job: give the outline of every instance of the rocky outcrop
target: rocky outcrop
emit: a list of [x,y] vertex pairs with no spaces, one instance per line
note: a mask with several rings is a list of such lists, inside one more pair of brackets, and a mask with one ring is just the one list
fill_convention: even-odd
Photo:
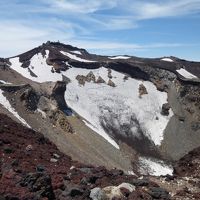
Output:
[[115,83],[114,83],[110,78],[107,84],[108,85],[112,87],[116,87]]
[[112,73],[111,75],[112,71],[112,70],[108,68],[108,78],[111,79],[112,79]]
[[99,76],[96,81],[96,83],[105,83],[105,80],[100,76]]
[[74,133],[74,131],[71,125],[67,119],[66,114],[58,110],[56,110],[48,112],[48,115],[51,121],[54,125],[55,126],[59,127],[67,133],[72,133],[70,134]]
[[22,179],[19,183],[21,187],[26,187],[28,188],[30,192],[34,192],[34,196],[35,196],[39,199],[45,198],[45,197],[52,200],[55,199],[55,196],[52,185],[51,178],[49,175],[43,172],[38,172],[34,173],[29,173],[23,178]]
[[54,86],[51,93],[51,98],[52,98],[56,101],[57,105],[57,106],[60,110],[64,110],[69,109],[67,105],[64,97],[66,89],[66,83],[63,81],[57,81]]
[[146,87],[142,84],[140,84],[139,87],[139,98],[142,98],[143,95],[148,94]]
[[26,89],[24,90],[26,91],[22,91],[24,92],[20,95],[20,99],[24,105],[28,109],[32,111],[35,111],[37,109],[37,105],[40,97],[35,91],[33,88],[29,87]]
[[92,82],[90,81],[95,82],[96,78],[92,71],[90,71],[86,76],[86,81],[88,82]]
[[166,103],[162,105],[162,107],[161,114],[167,116],[169,115],[170,106],[169,103]]
[[86,81],[86,77],[83,75],[77,75],[76,78],[79,84],[79,85],[83,85],[84,86]]

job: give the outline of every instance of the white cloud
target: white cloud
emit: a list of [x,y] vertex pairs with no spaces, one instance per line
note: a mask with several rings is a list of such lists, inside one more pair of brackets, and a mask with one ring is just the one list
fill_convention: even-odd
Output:
[[[23,21],[11,20],[0,20],[0,53],[0,57],[8,57],[16,55],[23,52],[40,45],[48,40],[52,40],[54,41],[61,40],[66,41],[73,37],[74,37],[74,31],[73,26],[72,28],[70,24],[65,24],[60,21],[54,20],[53,21],[55,24],[53,28],[48,22],[46,24],[40,23],[37,24],[37,26],[33,26]],[[65,25],[66,28],[68,28],[68,31],[66,32],[62,30],[58,29],[55,28],[63,25]]]
[[67,0],[48,0],[44,2],[46,2],[49,4],[51,8],[68,12],[73,13],[93,13],[100,10],[105,10],[110,9],[116,6],[117,4],[117,0],[109,0],[111,1],[103,0],[75,0],[71,1]]
[[168,0],[166,1],[158,1],[154,2],[144,1],[136,1],[129,7],[130,9],[129,8],[130,13],[132,10],[133,15],[137,17],[138,20],[150,19],[155,18],[172,17],[184,15],[193,14],[200,12],[200,0],[175,0],[177,1],[172,0]]
[[[29,1],[21,3],[17,0],[13,0],[12,3],[5,0],[0,0],[0,5],[2,9],[0,11],[0,45],[0,56],[11,56],[27,50],[41,44],[47,40],[51,40],[55,41],[59,40],[64,42],[73,44],[94,51],[98,49],[109,52],[117,52],[117,49],[126,52],[131,50],[140,51],[154,48],[155,49],[171,47],[187,46],[187,44],[163,43],[156,43],[144,45],[139,42],[135,44],[133,43],[124,43],[126,35],[122,38],[120,42],[116,42],[114,35],[118,31],[130,29],[131,30],[139,27],[142,20],[170,17],[200,13],[200,0],[157,0],[153,1],[141,0],[109,0],[51,0],[38,0],[31,3]],[[113,31],[113,38],[110,38],[107,42],[106,35],[109,31]]]

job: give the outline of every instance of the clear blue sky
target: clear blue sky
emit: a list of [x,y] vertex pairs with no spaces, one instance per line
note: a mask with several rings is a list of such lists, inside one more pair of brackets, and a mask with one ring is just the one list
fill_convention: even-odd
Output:
[[12,56],[21,53],[49,40],[54,41],[59,41],[84,48],[93,53],[114,55],[119,54],[126,54],[144,57],[158,57],[171,55],[191,60],[196,60],[200,61],[200,0],[0,0],[0,57]]

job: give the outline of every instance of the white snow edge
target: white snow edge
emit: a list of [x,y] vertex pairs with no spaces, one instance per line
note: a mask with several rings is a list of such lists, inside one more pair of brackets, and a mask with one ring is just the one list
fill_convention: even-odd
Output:
[[3,92],[0,88],[0,105],[1,103],[3,107],[4,107],[10,112],[23,124],[29,128],[31,128],[25,120],[21,117],[19,115],[11,105],[7,99],[3,94]]
[[199,78],[186,70],[182,68],[178,70],[175,70],[182,76],[188,79],[197,79]]
[[100,128],[97,128],[95,127],[91,124],[84,120],[83,121],[85,124],[87,126],[94,131],[104,138],[104,139],[115,147],[115,148],[120,149],[119,145],[106,133],[105,132],[103,129],[101,131]]
[[96,61],[87,60],[79,57],[73,54],[67,53],[69,52],[60,51],[62,54],[70,58],[71,59],[76,60],[80,62],[88,62],[86,63],[93,62],[91,63],[96,62]]

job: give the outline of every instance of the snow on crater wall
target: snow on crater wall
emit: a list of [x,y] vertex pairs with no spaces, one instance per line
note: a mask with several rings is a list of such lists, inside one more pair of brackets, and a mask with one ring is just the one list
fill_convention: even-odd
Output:
[[[20,63],[18,57],[10,59],[11,64],[12,62],[11,68],[22,74],[25,77],[37,82],[55,81],[62,80],[62,74],[71,79],[71,83],[67,84],[67,90],[65,94],[65,98],[68,105],[80,115],[87,120],[88,125],[92,128],[117,148],[119,148],[117,144],[105,131],[102,126],[102,124],[108,124],[108,122],[126,136],[126,134],[121,127],[129,127],[128,134],[139,138],[140,134],[138,130],[141,129],[145,136],[152,140],[155,145],[160,145],[163,138],[163,132],[172,114],[171,111],[169,116],[163,116],[160,114],[162,105],[167,102],[167,93],[158,91],[152,83],[147,81],[142,81],[130,78],[124,82],[124,75],[113,70],[112,71],[112,80],[117,87],[112,87],[106,84],[109,81],[107,68],[102,68],[91,70],[97,78],[101,76],[106,83],[96,84],[98,83],[86,82],[85,86],[80,86],[76,78],[77,75],[86,75],[91,71],[87,69],[73,68],[73,67],[62,73],[52,73],[52,67],[45,63],[50,51],[46,51],[46,55],[44,58],[40,52],[31,58],[29,68],[30,69],[21,67],[22,63]],[[141,99],[139,96],[138,89],[140,84],[143,84],[146,88],[149,94],[143,95]],[[33,72],[37,77],[31,76],[29,69]],[[76,57],[78,56],[70,54],[71,55]]]
[[112,60],[119,59],[128,59],[132,57],[126,56],[115,56],[113,57],[109,57],[109,59],[114,59]]
[[[160,145],[163,138],[163,132],[172,114],[171,111],[169,116],[164,116],[160,114],[162,105],[167,102],[167,93],[158,91],[152,83],[147,81],[142,81],[130,78],[124,82],[124,75],[112,70],[112,81],[115,83],[116,87],[112,87],[104,83],[99,84],[91,82],[86,82],[84,86],[79,84],[75,77],[78,75],[87,75],[90,71],[90,70],[84,69],[71,68],[64,73],[72,80],[67,86],[65,97],[67,104],[80,115],[87,120],[91,127],[116,147],[118,147],[108,135],[102,127],[102,121],[108,122],[106,121],[112,120],[112,125],[118,128],[124,125],[128,125],[130,129],[129,132],[135,137],[140,137],[136,125],[133,120],[133,115],[139,124],[139,125],[146,137],[147,137],[153,141],[155,145]],[[100,69],[91,70],[96,78],[100,76],[108,83],[108,70],[105,68],[98,68]],[[148,94],[144,95],[140,98],[138,89],[140,84],[142,84],[146,87]]]
[[29,128],[31,128],[23,118],[19,116],[19,115],[11,105],[7,99],[3,94],[3,92],[0,88],[0,104],[4,107],[16,117],[20,122]]
[[[93,62],[91,63],[96,62],[96,61],[87,60],[79,57],[78,56],[64,51],[60,51],[62,54],[70,58],[71,59],[81,62],[87,62],[88,63]],[[77,55],[77,52],[76,53]]]
[[[56,73],[52,73],[52,66],[51,66],[46,63],[46,59],[48,58],[49,52],[50,51],[46,50],[46,54],[43,58],[43,54],[39,53],[35,55],[31,58],[29,67],[28,68],[24,68],[20,66],[23,64],[19,61],[19,57],[12,58],[10,59],[11,65],[10,67],[14,70],[21,74],[23,76],[31,80],[42,83],[42,82],[51,81],[55,81],[62,80],[62,74]],[[32,72],[35,75],[31,75]]]
[[166,58],[162,58],[161,61],[172,62],[173,62],[175,61],[170,58],[164,57]]
[[182,68],[178,70],[175,70],[182,76],[187,79],[198,79],[198,77],[197,77],[191,73],[186,70]]

